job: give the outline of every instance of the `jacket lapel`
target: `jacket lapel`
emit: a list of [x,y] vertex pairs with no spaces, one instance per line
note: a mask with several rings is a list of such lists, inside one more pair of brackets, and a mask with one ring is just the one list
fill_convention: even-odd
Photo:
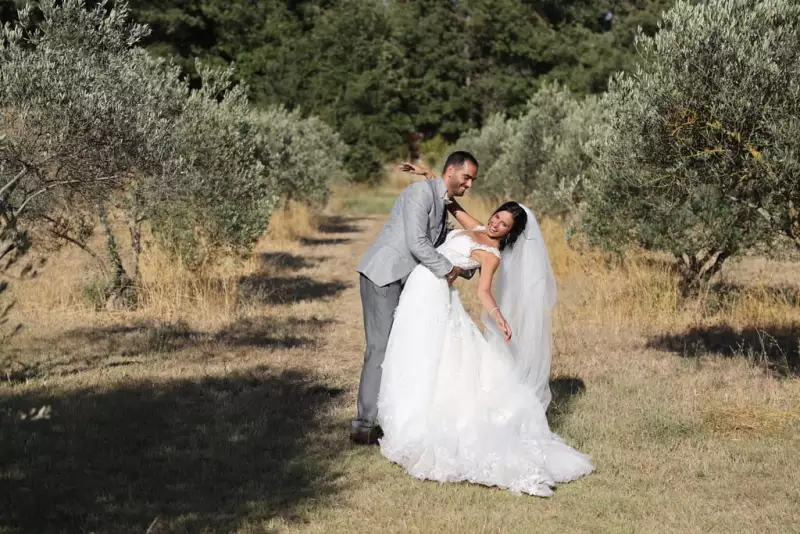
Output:
[[434,231],[435,231],[432,241],[435,247],[439,245],[443,239],[446,225],[446,212],[443,198],[446,192],[446,186],[442,178],[440,177],[435,180],[432,180],[433,184],[434,200],[434,218],[436,226]]

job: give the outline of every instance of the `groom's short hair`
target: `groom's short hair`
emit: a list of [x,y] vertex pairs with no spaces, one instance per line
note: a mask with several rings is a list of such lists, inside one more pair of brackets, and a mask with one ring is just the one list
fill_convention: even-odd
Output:
[[470,162],[477,168],[479,165],[477,159],[470,153],[466,151],[455,151],[448,156],[445,162],[441,173],[444,174],[449,166],[453,165],[457,168],[461,168],[466,162]]

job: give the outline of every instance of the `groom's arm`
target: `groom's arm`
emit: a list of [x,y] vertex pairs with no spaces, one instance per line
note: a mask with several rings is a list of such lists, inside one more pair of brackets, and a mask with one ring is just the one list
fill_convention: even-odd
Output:
[[406,190],[406,197],[403,208],[403,215],[406,244],[412,255],[422,264],[438,277],[445,278],[453,269],[453,265],[441,254],[437,252],[428,234],[428,214],[433,206],[433,195],[429,188],[413,187]]

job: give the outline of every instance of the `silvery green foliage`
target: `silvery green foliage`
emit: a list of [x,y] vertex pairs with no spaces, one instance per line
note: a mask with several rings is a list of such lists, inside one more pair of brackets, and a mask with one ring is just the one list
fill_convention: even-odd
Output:
[[643,60],[634,74],[616,76],[602,105],[609,113],[609,134],[597,144],[599,178],[592,186],[583,223],[591,238],[609,245],[618,245],[632,240],[648,248],[669,250],[682,260],[687,278],[703,280],[714,274],[725,258],[764,239],[767,232],[777,230],[798,239],[797,213],[800,171],[800,4],[792,0],[712,0],[700,3],[680,2],[664,16],[660,30],[653,38],[640,34],[636,41]]
[[[560,126],[575,104],[569,92],[556,84],[547,84],[537,91],[528,103],[528,111],[519,121],[515,134],[502,145],[502,154],[484,176],[486,184],[503,196],[528,201],[545,197],[555,191],[557,182],[550,176],[543,175],[541,171],[545,168],[551,157],[554,146],[560,142],[561,135]],[[543,206],[537,201],[531,208],[541,214]]]
[[583,184],[593,172],[590,145],[592,128],[602,125],[603,117],[596,97],[590,96],[578,101],[567,89],[555,84],[547,84],[535,93],[529,103],[527,113],[518,119],[503,121],[501,116],[493,116],[479,132],[470,132],[466,139],[459,140],[459,146],[475,149],[477,154],[486,154],[488,165],[477,155],[483,169],[475,191],[526,202],[539,214],[563,215],[573,210],[582,199]]
[[246,96],[246,87],[231,84],[232,70],[219,71],[198,66],[202,87],[190,93],[174,128],[174,142],[185,163],[185,167],[175,181],[176,186],[167,190],[158,217],[160,225],[169,226],[169,216],[178,208],[187,210],[194,230],[200,229],[209,244],[217,246],[248,247],[264,232],[273,209],[278,202],[278,192],[275,182],[260,159],[263,144]]
[[30,22],[33,9],[29,6],[20,11],[18,24],[4,26],[0,38],[0,108],[2,112],[0,151],[0,216],[2,220],[1,240],[6,244],[0,251],[0,257],[20,243],[31,223],[52,218],[55,200],[68,204],[76,214],[107,201],[110,191],[123,186],[133,173],[160,175],[167,169],[163,162],[173,160],[171,142],[173,120],[180,112],[187,89],[178,81],[176,69],[151,58],[141,49],[131,48],[146,32],[145,27],[128,24],[125,5],[107,11],[105,2],[88,11],[81,1],[67,0],[58,4],[53,1],[40,4],[41,21],[34,30]]
[[273,210],[282,197],[319,205],[327,199],[330,181],[343,173],[343,160],[346,147],[332,129],[316,117],[302,118],[299,113],[275,108],[265,111],[253,111],[247,101],[245,85],[232,86],[232,69],[221,71],[198,66],[202,88],[191,93],[176,127],[177,144],[186,168],[176,179],[178,186],[168,189],[173,194],[157,204],[162,207],[155,216],[157,223],[154,228],[164,238],[162,242],[191,264],[203,260],[196,230],[200,227],[206,245],[247,247],[264,233]]
[[593,94],[579,100],[574,100],[563,120],[556,127],[557,134],[551,138],[555,141],[549,146],[549,157],[539,172],[541,187],[534,183],[534,189],[528,197],[545,213],[562,215],[578,213],[585,200],[585,187],[596,179],[595,152],[595,143],[604,137],[607,126],[599,98]]
[[343,159],[347,148],[333,129],[317,117],[303,118],[299,112],[289,112],[281,108],[275,107],[268,110],[256,113],[255,118],[262,147],[261,161],[267,168],[281,197],[320,205],[327,199],[330,189],[330,183],[335,179],[344,177]]
[[[198,66],[202,87],[191,92],[174,65],[151,57],[136,44],[148,32],[145,27],[128,23],[127,5],[102,3],[88,10],[82,1],[46,2],[40,6],[40,24],[31,30],[32,7],[21,10],[19,24],[5,25],[0,53],[0,108],[3,114],[0,126],[0,256],[25,244],[31,229],[43,225],[77,244],[85,243],[92,218],[105,221],[111,204],[123,207],[131,229],[134,279],[136,275],[142,222],[151,218],[153,230],[172,251],[197,258],[200,242],[213,247],[247,248],[262,234],[280,197],[289,194],[298,199],[319,202],[327,196],[329,178],[341,170],[344,148],[335,133],[316,118],[302,119],[297,114],[278,111],[255,113],[248,104],[246,87],[232,84],[232,70],[219,71]],[[109,234],[109,253],[116,270],[123,270],[114,238]]]
[[[342,163],[346,147],[331,128],[315,117],[303,118],[297,113],[275,108],[265,111],[253,111],[248,104],[245,86],[231,86],[232,70],[220,71],[198,67],[202,81],[201,89],[191,93],[176,129],[176,135],[188,170],[178,176],[179,188],[170,188],[173,197],[159,201],[154,228],[168,249],[179,255],[190,265],[204,261],[208,246],[248,246],[264,233],[272,212],[282,197],[319,205],[327,199],[331,179],[344,172]],[[206,246],[201,248],[197,232],[198,227],[206,229],[202,234]]]
[[[482,173],[491,168],[503,153],[503,146],[516,134],[517,121],[513,119],[507,119],[503,113],[497,113],[490,116],[480,129],[471,129],[459,138],[456,149],[470,151],[478,160]],[[480,179],[475,182],[475,192],[491,193],[492,189],[480,175]],[[445,163],[443,158],[439,167]]]

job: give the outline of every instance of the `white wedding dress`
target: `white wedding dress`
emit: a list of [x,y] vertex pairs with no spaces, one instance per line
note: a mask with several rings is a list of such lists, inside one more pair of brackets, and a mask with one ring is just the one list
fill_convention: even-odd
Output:
[[[566,445],[560,437],[550,431],[545,414],[549,401],[550,327],[533,334],[541,338],[546,332],[542,369],[537,378],[528,363],[520,365],[502,341],[487,339],[463,308],[457,292],[423,266],[417,266],[407,280],[396,313],[384,363],[378,404],[379,422],[385,434],[380,441],[381,452],[389,460],[401,465],[414,477],[444,482],[467,481],[539,496],[550,496],[555,483],[570,481],[592,472],[593,467],[588,456]],[[437,250],[462,269],[476,269],[480,264],[471,256],[474,249],[483,249],[500,256],[498,249],[476,243],[468,232],[454,230]],[[515,324],[498,299],[516,338],[525,324]],[[498,330],[492,333],[487,320],[487,336],[501,336]]]

